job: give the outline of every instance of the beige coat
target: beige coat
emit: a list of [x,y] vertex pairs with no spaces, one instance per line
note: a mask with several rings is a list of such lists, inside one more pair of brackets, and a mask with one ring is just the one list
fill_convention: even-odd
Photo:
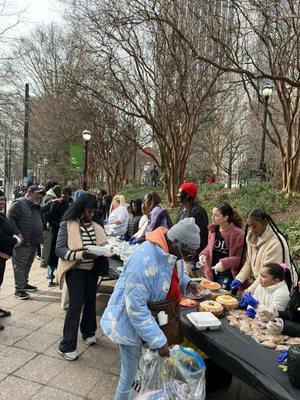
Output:
[[[76,251],[83,251],[83,246],[80,229],[80,225],[78,221],[69,220],[67,223],[67,246],[69,250]],[[63,258],[59,258],[58,266],[57,271],[58,281],[62,289],[63,278],[65,273],[71,269],[78,263],[82,260],[64,260]],[[99,247],[107,242],[105,231],[99,224],[92,222],[96,237],[96,242]]]
[[289,270],[293,269],[291,273],[294,285],[297,285],[297,275],[294,269],[290,262],[289,251],[287,243],[281,234],[277,234],[281,237],[285,251],[285,258],[283,261],[283,253],[281,244],[277,236],[273,231],[270,225],[268,224],[262,236],[255,242],[256,238],[253,233],[249,231],[246,238],[247,250],[246,260],[241,270],[236,277],[243,282],[250,278],[255,280],[247,290],[253,293],[260,281],[260,277],[259,273],[262,266],[268,263],[280,263],[284,262],[287,266]]

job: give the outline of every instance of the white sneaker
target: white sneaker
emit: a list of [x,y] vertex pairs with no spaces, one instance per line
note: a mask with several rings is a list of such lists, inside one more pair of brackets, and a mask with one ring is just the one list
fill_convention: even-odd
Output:
[[70,352],[63,352],[58,349],[59,354],[63,355],[65,359],[69,361],[73,361],[77,359],[79,357],[76,351]]
[[84,340],[87,345],[89,346],[93,345],[97,343],[97,340],[95,336],[93,336],[88,338],[87,338]]

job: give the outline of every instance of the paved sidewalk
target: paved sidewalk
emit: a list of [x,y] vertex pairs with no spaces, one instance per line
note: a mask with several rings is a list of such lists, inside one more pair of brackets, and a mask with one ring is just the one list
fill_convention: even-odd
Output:
[[[4,331],[0,332],[0,400],[7,400],[53,400],[78,400],[83,399],[96,400],[113,399],[119,373],[119,365],[116,347],[111,341],[104,336],[99,328],[97,332],[98,344],[89,348],[79,335],[78,344],[79,359],[73,362],[66,361],[57,351],[58,344],[62,333],[65,312],[60,307],[60,291],[58,287],[48,288],[45,283],[46,270],[39,267],[39,262],[35,261],[30,274],[30,283],[38,286],[39,290],[35,293],[31,293],[32,299],[23,301],[13,297],[14,283],[11,261],[7,265],[3,284],[0,294],[0,307],[11,311],[11,316],[0,321],[5,327]],[[97,314],[100,315],[105,307],[108,295],[100,295],[97,301]]]
[[[116,346],[102,334],[100,327],[97,332],[98,344],[89,348],[83,341],[79,333],[78,344],[79,359],[73,362],[66,361],[57,351],[58,345],[62,332],[65,312],[60,307],[60,291],[58,287],[48,288],[45,283],[46,270],[40,267],[36,259],[30,274],[30,283],[38,286],[38,291],[32,294],[32,299],[22,301],[13,297],[14,289],[14,282],[11,261],[7,263],[6,272],[0,294],[0,306],[11,311],[11,316],[0,321],[5,326],[5,330],[0,333],[0,400],[81,400],[110,400],[114,398],[114,394],[119,374],[119,364]],[[228,391],[221,391],[208,396],[206,400],[262,400],[267,398],[258,394],[251,388],[235,379]],[[107,303],[108,295],[102,294],[97,297],[97,316],[101,315]]]

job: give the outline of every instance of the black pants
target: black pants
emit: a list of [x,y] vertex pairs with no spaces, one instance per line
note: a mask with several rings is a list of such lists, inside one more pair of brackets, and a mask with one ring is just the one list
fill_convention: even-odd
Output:
[[80,269],[72,269],[66,273],[66,282],[69,294],[69,306],[66,313],[63,332],[63,338],[59,346],[60,351],[65,352],[71,352],[76,350],[77,344],[77,337],[81,311],[83,305],[83,311],[80,326],[81,333],[84,339],[94,336],[97,328],[96,319],[96,297],[98,277],[93,270],[89,271]]
[[0,288],[3,282],[4,275],[6,262],[6,259],[4,259],[0,257]]

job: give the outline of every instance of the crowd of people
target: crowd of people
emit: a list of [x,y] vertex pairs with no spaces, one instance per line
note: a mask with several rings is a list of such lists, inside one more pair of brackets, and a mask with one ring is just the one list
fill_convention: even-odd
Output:
[[[101,320],[102,330],[118,346],[121,364],[121,371],[115,400],[128,400],[144,344],[158,352],[162,358],[169,356],[169,345],[182,342],[180,326],[179,297],[190,292],[196,295],[201,289],[201,284],[195,283],[191,277],[203,276],[208,280],[218,282],[222,289],[243,293],[240,307],[246,309],[249,317],[259,316],[268,322],[269,330],[300,337],[300,300],[298,275],[290,256],[288,244],[272,218],[261,209],[255,208],[249,213],[245,226],[240,215],[227,203],[218,204],[211,210],[212,216],[210,225],[206,211],[197,200],[198,186],[192,182],[186,182],[179,186],[178,197],[180,206],[174,225],[157,192],[150,192],[143,198],[132,199],[128,204],[122,195],[110,196],[102,189],[93,194],[78,190],[73,196],[70,187],[61,187],[55,180],[49,180],[44,189],[32,184],[23,196],[16,199],[4,215],[5,195],[0,191],[0,285],[2,284],[6,260],[12,257],[15,282],[15,296],[22,300],[29,299],[30,292],[38,289],[29,282],[30,268],[41,245],[41,266],[47,267],[46,281],[49,287],[58,283],[67,288],[69,300],[64,323],[63,336],[58,350],[68,361],[77,359],[77,340],[79,327],[85,343],[90,346],[96,343],[95,333],[97,328],[95,304],[98,278],[108,273],[108,254],[94,254],[92,248],[105,245],[108,234],[139,246],[126,262]],[[0,309],[0,317],[7,317],[11,312]],[[159,314],[163,320],[166,314],[168,319],[160,323]]]

